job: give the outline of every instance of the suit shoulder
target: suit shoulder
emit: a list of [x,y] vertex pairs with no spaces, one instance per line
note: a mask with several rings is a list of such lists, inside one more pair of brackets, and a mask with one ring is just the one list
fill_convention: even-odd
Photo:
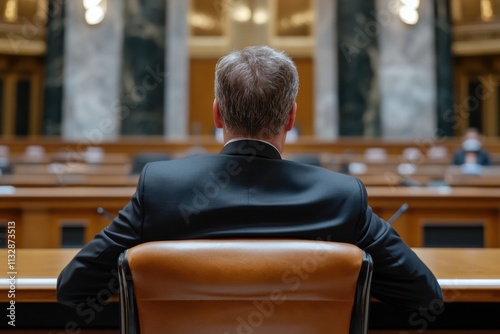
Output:
[[222,159],[216,157],[219,155],[213,154],[197,155],[177,158],[169,160],[150,162],[144,168],[142,172],[142,177],[151,180],[151,178],[158,180],[160,179],[179,180],[184,178],[193,179],[207,173],[207,171],[218,169]]
[[319,178],[323,181],[328,184],[333,183],[337,186],[356,187],[364,187],[363,183],[357,178],[350,175],[338,172],[322,167],[311,165],[297,163],[292,161],[290,164],[298,166],[302,169],[304,169],[299,172],[302,174],[306,174],[313,175],[317,178]]

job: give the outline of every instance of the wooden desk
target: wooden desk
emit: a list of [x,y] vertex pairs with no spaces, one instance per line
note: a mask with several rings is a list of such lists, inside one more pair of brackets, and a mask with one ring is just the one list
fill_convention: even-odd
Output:
[[[147,136],[143,137],[131,136],[122,136],[118,139],[104,140],[97,143],[87,140],[67,140],[66,139],[43,137],[22,137],[0,138],[0,144],[9,147],[11,155],[22,155],[25,151],[27,146],[34,145],[42,145],[47,153],[61,156],[64,161],[70,160],[74,161],[81,160],[88,147],[97,146],[101,147],[106,155],[113,154],[123,154],[130,159],[136,153],[152,152],[163,152],[173,154],[184,154],[195,148],[214,153],[221,151],[222,144],[216,140],[214,136],[190,136],[184,139],[167,139],[163,136]],[[339,155],[343,157],[352,156],[357,159],[364,154],[367,149],[377,147],[385,149],[388,155],[401,155],[406,148],[413,147],[419,149],[425,157],[429,150],[435,147],[442,147],[447,150],[450,161],[454,151],[461,146],[461,138],[430,138],[415,140],[402,140],[377,138],[349,137],[339,138],[335,140],[324,140],[309,136],[300,136],[297,142],[287,143],[284,152],[287,155],[309,153],[327,153]],[[494,162],[500,162],[500,140],[496,138],[485,138],[482,145],[491,155]],[[426,158],[425,161],[440,162],[435,159]],[[123,161],[121,157],[109,159],[110,160]]]
[[482,188],[468,187],[462,188],[440,187],[433,188],[421,187],[368,187],[368,202],[376,214],[387,220],[398,210],[402,203],[407,203],[409,207],[408,211],[395,222],[394,226],[404,240],[412,247],[423,247],[425,238],[424,229],[428,227],[443,226],[459,226],[466,227],[475,226],[483,228],[484,247],[500,247],[500,189],[494,188]]
[[500,248],[482,249],[443,249],[421,248],[414,248],[415,252],[437,277],[444,294],[445,302],[500,302]]
[[[28,156],[24,154],[15,154],[9,157],[13,165],[17,165],[44,164],[48,164],[56,162],[64,164],[79,163],[86,163],[87,152],[75,153],[77,152],[56,152],[52,153],[48,153],[39,159],[36,159],[35,161]],[[102,160],[97,164],[112,164],[121,165],[130,163],[130,158],[127,154],[119,153],[104,153]]]
[[128,175],[131,170],[130,164],[98,164],[76,163],[70,163],[66,164],[58,163],[52,163],[48,164],[35,164],[13,165],[13,174],[24,175],[58,175],[62,176],[67,175],[81,174],[86,175]]
[[[426,177],[434,179],[444,179],[446,171],[449,167],[447,165],[439,164],[418,164],[412,165],[408,164],[404,165],[396,164],[372,163],[366,164],[362,163],[362,171],[353,172],[352,176],[357,177],[369,176],[372,175],[383,176],[387,178],[398,178],[407,175],[410,177]],[[327,162],[322,164],[323,167],[333,171],[340,172],[341,168],[340,164],[335,162]]]
[[111,187],[107,188],[97,187],[53,187],[49,188],[39,187],[37,188],[16,188],[13,193],[0,194],[0,222],[4,223],[11,221],[16,222],[16,244],[18,248],[59,248],[61,244],[62,233],[61,226],[77,225],[85,227],[85,242],[91,241],[92,237],[110,223],[109,219],[97,214],[97,208],[102,207],[112,215],[116,215],[118,211],[124,207],[136,189],[135,187]]
[[[500,267],[498,263],[500,249],[414,249],[417,254],[430,268],[435,274],[443,290],[446,303],[446,317],[452,321],[447,323],[453,330],[443,330],[443,324],[436,324],[438,329],[428,329],[425,333],[461,333],[456,331],[455,321],[463,317],[463,311],[457,311],[457,306],[464,305],[466,318],[472,319],[472,328],[481,328],[482,330],[467,331],[463,333],[499,333],[490,327],[496,328],[497,318],[487,327],[481,322],[485,315],[473,314],[474,310],[489,313],[486,317],[496,317],[495,310],[499,310],[500,296]],[[88,315],[76,314],[56,303],[56,295],[55,291],[56,279],[62,269],[76,253],[78,249],[17,249],[16,254],[16,306],[18,323],[33,325],[37,320],[44,329],[49,321],[52,330],[34,329],[30,327],[22,333],[61,333],[53,328],[64,328],[70,323],[75,333],[96,333],[118,334],[119,320],[119,310],[116,302],[108,305],[104,311],[95,314],[101,319],[98,325],[93,322],[86,323]],[[421,322],[408,322],[408,315],[398,316],[382,308],[384,304],[374,302],[371,308],[375,317],[371,323],[374,327],[369,332],[379,334],[396,333],[401,334],[401,330],[394,327],[395,322],[400,324],[405,333],[421,333]],[[7,249],[0,251],[0,303],[6,307],[10,301],[8,293],[10,287],[7,271]],[[36,320],[24,319],[26,314],[40,314]],[[9,328],[3,322],[0,327],[5,329],[7,334]],[[58,316],[54,317],[56,311]],[[422,316],[416,318],[421,320]]]
[[440,165],[449,166],[451,162],[451,157],[443,158],[430,158],[424,155],[411,159],[406,157],[401,154],[388,154],[385,158],[377,159],[367,157],[365,154],[347,154],[329,154],[330,161],[335,162],[346,162],[363,163],[369,165],[385,165],[396,166],[403,163],[413,163],[417,165]]
[[463,176],[457,177],[447,177],[445,181],[449,186],[454,187],[471,187],[492,188],[500,188],[500,176],[494,177],[467,176]]
[[[15,273],[16,281],[15,298],[16,302],[56,302],[56,280],[59,274],[65,266],[74,256],[78,250],[76,249],[16,249],[15,256]],[[0,277],[0,302],[9,302],[8,293],[10,285],[8,273],[13,271],[8,268],[7,257],[8,250],[2,249],[0,252],[0,268],[1,272]]]
[[9,174],[0,176],[0,186],[5,185],[22,188],[47,187],[132,187],[136,186],[140,175],[87,175],[69,174],[29,175]]
[[[36,188],[17,188],[13,193],[0,194],[0,224],[15,220],[18,231],[18,248],[31,248],[60,247],[61,233],[61,226],[67,224],[76,224],[85,225],[85,242],[89,241],[95,234],[108,224],[109,220],[97,214],[97,208],[102,207],[114,215],[127,204],[136,187],[55,187],[49,188],[40,187]],[[395,222],[394,226],[406,242],[412,247],[422,247],[424,243],[424,229],[429,226],[478,226],[483,228],[484,247],[500,247],[500,188],[455,188],[395,187],[368,187],[368,202],[376,214],[387,220],[392,216],[403,203],[408,203],[409,210]]]
[[[414,248],[415,253],[426,263],[436,276],[443,290],[446,302],[500,302],[500,249],[430,249]],[[79,249],[16,249],[16,256],[16,302],[55,302],[55,280],[63,268],[73,257]],[[7,268],[7,250],[3,249],[0,252],[0,302],[8,302],[7,293],[9,286],[7,272],[12,271]]]
[[378,175],[357,175],[356,177],[361,180],[366,187],[401,187],[410,185],[421,186],[426,186],[430,182],[434,180],[432,177],[424,175],[420,175],[405,177],[393,174],[387,175]]

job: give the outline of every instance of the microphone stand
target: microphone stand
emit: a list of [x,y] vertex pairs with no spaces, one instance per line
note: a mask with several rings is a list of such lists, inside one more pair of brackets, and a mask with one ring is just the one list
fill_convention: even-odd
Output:
[[409,207],[407,203],[403,203],[402,205],[387,222],[388,223],[391,225],[405,212],[406,212]]
[[107,219],[111,220],[115,217],[113,216],[103,208],[102,207],[98,207],[97,209],[97,213]]

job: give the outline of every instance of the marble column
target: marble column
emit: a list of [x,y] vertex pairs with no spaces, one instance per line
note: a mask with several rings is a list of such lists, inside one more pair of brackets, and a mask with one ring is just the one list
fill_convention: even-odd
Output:
[[57,136],[61,135],[62,119],[63,83],[64,42],[64,2],[59,0],[48,0],[46,39],[47,46],[44,82],[44,98],[42,134],[50,136]]
[[189,106],[189,61],[190,59],[188,45],[188,24],[187,20],[189,8],[189,2],[184,0],[169,0],[167,3],[167,23],[166,44],[167,46],[165,63],[167,64],[167,73],[169,73],[166,80],[165,97],[166,95],[164,129],[165,127],[165,137],[171,139],[181,139],[188,136]]
[[314,104],[315,108],[314,113],[314,130],[316,138],[324,140],[332,140],[338,138],[338,98],[337,61],[336,20],[337,0],[315,0],[316,7],[315,10],[316,16],[315,25],[316,39],[314,57],[314,82],[315,86],[314,93]]
[[120,76],[120,64],[122,45],[123,17],[123,2],[110,0],[107,4],[107,12],[103,21],[97,25],[93,26],[88,25],[84,19],[85,11],[81,1],[66,1],[64,62],[63,125],[63,135],[64,139],[80,140],[91,145],[97,145],[106,139],[115,138],[119,133],[119,119],[123,117],[123,106],[119,98]]
[[452,46],[451,23],[450,0],[435,0],[435,21],[436,57],[437,109],[437,128],[436,135],[441,137],[446,136],[454,136],[455,125],[450,114],[453,114],[453,105],[454,101],[453,86],[453,63]]
[[126,0],[124,18],[125,24],[122,57],[122,86],[121,97],[126,114],[121,121],[121,135],[162,135],[164,131],[164,102],[166,74],[165,53],[166,0]]
[[436,133],[436,75],[434,26],[434,9],[432,1],[421,1],[418,9],[420,18],[417,24],[412,26],[407,25],[400,20],[398,14],[398,8],[394,7],[395,0],[377,0],[377,12],[382,21],[382,28],[378,37],[380,60],[380,93],[383,136],[386,138],[405,139],[430,138]]
[[359,136],[374,137],[380,134],[378,70],[379,65],[377,39],[381,28],[376,16],[374,0],[338,0],[337,13],[338,45],[338,83],[339,105],[339,132],[341,136]]

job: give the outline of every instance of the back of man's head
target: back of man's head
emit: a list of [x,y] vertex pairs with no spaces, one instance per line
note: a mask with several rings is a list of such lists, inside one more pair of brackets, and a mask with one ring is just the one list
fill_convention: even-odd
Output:
[[285,54],[266,46],[254,46],[230,53],[219,60],[216,67],[215,78],[215,96],[218,103],[222,121],[227,131],[233,135],[257,138],[271,138],[278,135],[284,128],[295,102],[298,91],[299,82],[297,70],[292,60]]

